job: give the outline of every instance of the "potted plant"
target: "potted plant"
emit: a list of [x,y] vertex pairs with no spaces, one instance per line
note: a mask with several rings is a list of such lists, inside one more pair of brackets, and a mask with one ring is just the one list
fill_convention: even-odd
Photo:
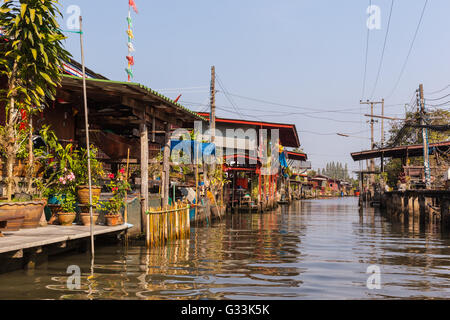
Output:
[[53,209],[57,209],[56,215],[58,220],[61,225],[71,225],[76,217],[76,179],[74,173],[65,167],[62,171],[58,176],[58,181],[53,191],[57,206]]
[[71,226],[73,223],[76,217],[76,210],[75,212],[76,206],[76,197],[74,193],[70,191],[69,191],[63,195],[58,195],[57,197],[60,203],[60,210],[61,210],[58,214],[59,223],[63,226]]
[[125,169],[120,169],[116,175],[112,174],[108,176],[111,180],[108,186],[112,193],[112,197],[104,203],[104,207],[107,212],[105,215],[106,224],[109,226],[113,226],[119,224],[121,220],[121,210],[125,205],[125,200],[127,192],[130,188],[130,186],[125,176]]
[[[88,154],[86,149],[82,148],[74,152],[73,170],[75,174],[77,181],[77,191],[78,199],[81,204],[89,204],[89,188],[88,184],[89,180],[88,169]],[[99,181],[102,177],[104,175],[102,163],[97,160],[98,149],[91,145],[90,150],[91,183],[92,195],[93,198],[99,199],[101,191],[101,186],[99,186]]]
[[[81,211],[80,214],[80,218],[81,222],[84,226],[88,226],[91,224],[90,209],[90,205],[88,204],[77,204]],[[99,207],[99,198],[97,197],[93,197],[93,202],[92,206],[93,212],[93,224],[95,225],[98,219],[99,215],[100,214],[96,211]]]
[[33,183],[34,189],[34,197],[38,199],[45,200],[47,206],[51,211],[51,217],[48,223],[50,224],[57,223],[58,219],[58,213],[62,210],[56,195],[63,194],[70,188],[74,189],[75,182],[73,173],[73,144],[61,145],[57,137],[50,127],[44,125],[39,132],[39,136],[42,140],[43,144],[42,146],[34,150],[34,158],[42,172],[42,176],[36,178]]

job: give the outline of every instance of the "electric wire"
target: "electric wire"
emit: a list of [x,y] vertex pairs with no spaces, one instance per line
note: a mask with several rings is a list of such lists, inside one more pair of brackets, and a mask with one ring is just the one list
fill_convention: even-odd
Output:
[[[369,44],[369,40],[370,30],[367,26],[366,44],[365,55],[365,63],[364,70],[363,83],[362,87],[361,100],[363,100],[365,93],[366,86],[367,70],[368,58]],[[372,2],[373,1],[369,0],[369,7],[371,7],[372,3]]]
[[382,52],[378,68],[376,79],[373,90],[372,91],[370,100],[372,100],[377,87],[380,75],[384,57],[387,41],[388,36],[389,32],[392,14],[394,2],[394,0],[391,0],[391,4],[389,16],[388,21],[387,28],[385,36],[384,41]]
[[412,40],[409,49],[408,53],[404,62],[398,78],[392,90],[389,94],[387,98],[388,99],[393,95],[397,88],[399,84],[407,65],[410,56],[417,36],[419,30],[423,19],[424,15],[428,2],[428,0],[426,0],[423,7],[420,18],[418,23]]
[[441,89],[433,92],[427,93],[425,94],[429,95],[433,95],[444,91],[448,88],[450,88],[450,84]]
[[424,100],[429,101],[437,101],[441,100],[450,96],[450,94],[448,94],[439,98],[427,98]]

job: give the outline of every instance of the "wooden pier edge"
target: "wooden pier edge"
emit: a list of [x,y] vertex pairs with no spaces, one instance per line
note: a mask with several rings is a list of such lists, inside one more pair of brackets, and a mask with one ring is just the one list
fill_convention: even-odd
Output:
[[[22,229],[18,231],[3,231],[4,237],[0,238],[0,273],[8,272],[24,268],[28,269],[33,268],[39,263],[46,261],[49,255],[50,256],[73,250],[80,252],[88,250],[91,235],[89,226],[81,226],[75,225],[66,227],[53,225],[34,229]],[[130,223],[116,226],[104,226],[96,225],[94,228],[94,237],[112,237],[124,233],[133,226]]]
[[450,190],[408,190],[404,191],[398,191],[384,192],[381,197],[380,207],[389,217],[400,220],[404,222],[417,222],[423,225],[429,223],[440,223],[442,230],[450,230],[450,214],[449,210],[450,198]]

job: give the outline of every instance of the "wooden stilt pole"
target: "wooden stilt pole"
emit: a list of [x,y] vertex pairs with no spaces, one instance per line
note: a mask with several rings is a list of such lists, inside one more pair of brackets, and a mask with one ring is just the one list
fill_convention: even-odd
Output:
[[163,191],[163,207],[167,207],[169,203],[169,197],[170,175],[170,167],[169,163],[170,157],[170,124],[166,122],[165,127],[165,141],[163,153],[163,164],[164,180],[162,181],[164,186]]
[[[128,221],[128,211],[127,213],[128,206],[127,191],[125,194],[125,200],[124,217],[124,221],[127,225]],[[127,156],[127,161],[126,165],[125,178],[128,183],[129,169],[129,158],[130,150],[128,147]],[[128,233],[126,233],[125,238],[125,242],[128,243]]]
[[140,126],[140,135],[141,157],[140,161],[141,171],[141,222],[145,223],[146,243],[147,247],[150,246],[150,217],[146,213],[148,209],[148,159],[149,155],[148,146],[148,130],[145,119],[145,111],[144,109],[142,122]]

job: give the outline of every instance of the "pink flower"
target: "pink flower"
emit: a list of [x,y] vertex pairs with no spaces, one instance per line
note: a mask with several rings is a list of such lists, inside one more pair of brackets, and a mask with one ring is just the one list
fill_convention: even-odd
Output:
[[125,172],[125,169],[123,168],[118,171],[122,174],[126,173]]
[[107,176],[111,179],[114,179],[115,175],[114,177],[114,174],[110,173],[112,174],[110,174]]

